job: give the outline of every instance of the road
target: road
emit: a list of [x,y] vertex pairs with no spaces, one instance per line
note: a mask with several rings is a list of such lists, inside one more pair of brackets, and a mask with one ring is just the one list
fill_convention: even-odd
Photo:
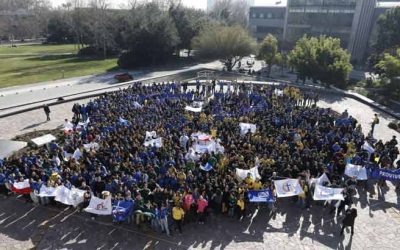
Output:
[[[6,88],[0,89],[0,114],[8,113],[22,108],[11,108],[14,106],[27,104],[33,102],[38,102],[43,103],[48,102],[45,100],[55,100],[59,97],[69,95],[81,96],[84,92],[97,90],[98,88],[113,87],[117,88],[122,84],[118,84],[114,78],[113,78],[116,72],[104,74],[80,77],[29,85]],[[185,66],[178,68],[164,68],[154,71],[129,71],[136,80],[148,79],[177,74],[205,68],[210,69],[221,69],[222,67],[221,63],[217,61],[214,62],[197,64],[190,66]],[[24,108],[32,106],[31,104],[23,107]]]

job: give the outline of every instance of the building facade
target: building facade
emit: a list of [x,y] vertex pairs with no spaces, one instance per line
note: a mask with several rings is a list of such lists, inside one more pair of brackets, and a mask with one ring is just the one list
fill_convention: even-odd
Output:
[[400,5],[400,1],[383,2],[375,0],[270,0],[265,0],[263,6],[254,6],[250,8],[249,15],[249,23],[253,36],[260,40],[268,33],[275,35],[281,42],[283,48],[286,49],[293,47],[297,40],[305,34],[312,36],[326,35],[334,37],[340,38],[342,47],[347,48],[351,54],[353,63],[362,63],[365,59],[366,55],[377,18],[387,10]]

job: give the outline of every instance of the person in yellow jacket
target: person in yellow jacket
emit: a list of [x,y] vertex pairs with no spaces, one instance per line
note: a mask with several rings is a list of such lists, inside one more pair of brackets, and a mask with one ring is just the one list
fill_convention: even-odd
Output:
[[180,234],[182,234],[182,225],[185,213],[180,203],[179,205],[175,205],[172,210],[172,216],[176,227],[179,231]]

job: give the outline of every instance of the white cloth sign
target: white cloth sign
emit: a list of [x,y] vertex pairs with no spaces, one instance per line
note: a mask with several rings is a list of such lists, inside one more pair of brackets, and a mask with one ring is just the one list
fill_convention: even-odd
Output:
[[30,188],[30,184],[29,179],[25,179],[24,181],[19,182],[15,182],[14,181],[13,186],[16,190],[20,190]]
[[112,214],[112,208],[111,197],[108,197],[108,198],[104,200],[94,196],[92,196],[88,207],[84,209],[87,212],[99,215],[108,215]]
[[56,140],[56,136],[55,138],[54,136],[50,134],[45,134],[47,135],[44,135],[40,137],[35,138],[31,140],[35,145],[39,147],[46,144]]
[[40,189],[39,194],[37,194],[37,196],[44,197],[54,197],[56,196],[57,188],[51,187],[47,187],[46,185],[42,185]]
[[256,126],[255,124],[247,123],[241,123],[239,124],[240,128],[240,134],[243,135],[247,134],[250,129],[251,134],[256,132]]
[[357,180],[366,180],[368,179],[367,175],[367,171],[365,167],[358,165],[352,165],[354,164],[347,163],[345,170],[345,174],[350,177],[356,177]]
[[154,146],[158,148],[162,147],[162,139],[160,136],[159,138],[148,140],[145,141],[144,144],[146,147],[153,146]]
[[286,197],[295,196],[300,194],[304,192],[300,185],[299,180],[297,179],[286,179],[282,180],[275,180],[274,183],[278,198],[279,197]]
[[335,188],[325,187],[321,185],[316,185],[313,198],[315,200],[344,200],[343,193],[343,188]]
[[254,167],[248,170],[247,170],[236,168],[236,174],[239,179],[244,180],[250,172],[250,174],[254,181],[257,178],[261,179],[261,177],[258,171],[258,167]]
[[196,107],[187,106],[186,105],[185,110],[193,112],[198,113],[202,111],[202,107],[194,108]]
[[56,193],[55,200],[66,205],[69,205],[76,206],[83,202],[84,200],[84,195],[85,191],[76,188],[72,188],[71,190],[64,186],[61,186],[57,188]]

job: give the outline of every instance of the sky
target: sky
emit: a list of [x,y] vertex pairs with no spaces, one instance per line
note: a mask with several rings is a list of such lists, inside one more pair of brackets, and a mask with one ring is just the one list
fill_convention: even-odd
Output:
[[[205,10],[207,6],[207,0],[182,0],[183,4],[184,4],[189,7],[200,8],[198,9],[203,9]],[[130,0],[108,0],[109,3],[112,4],[112,7],[118,7],[122,5],[128,5],[129,1]],[[54,7],[60,6],[62,4],[67,2],[67,0],[49,0]]]

